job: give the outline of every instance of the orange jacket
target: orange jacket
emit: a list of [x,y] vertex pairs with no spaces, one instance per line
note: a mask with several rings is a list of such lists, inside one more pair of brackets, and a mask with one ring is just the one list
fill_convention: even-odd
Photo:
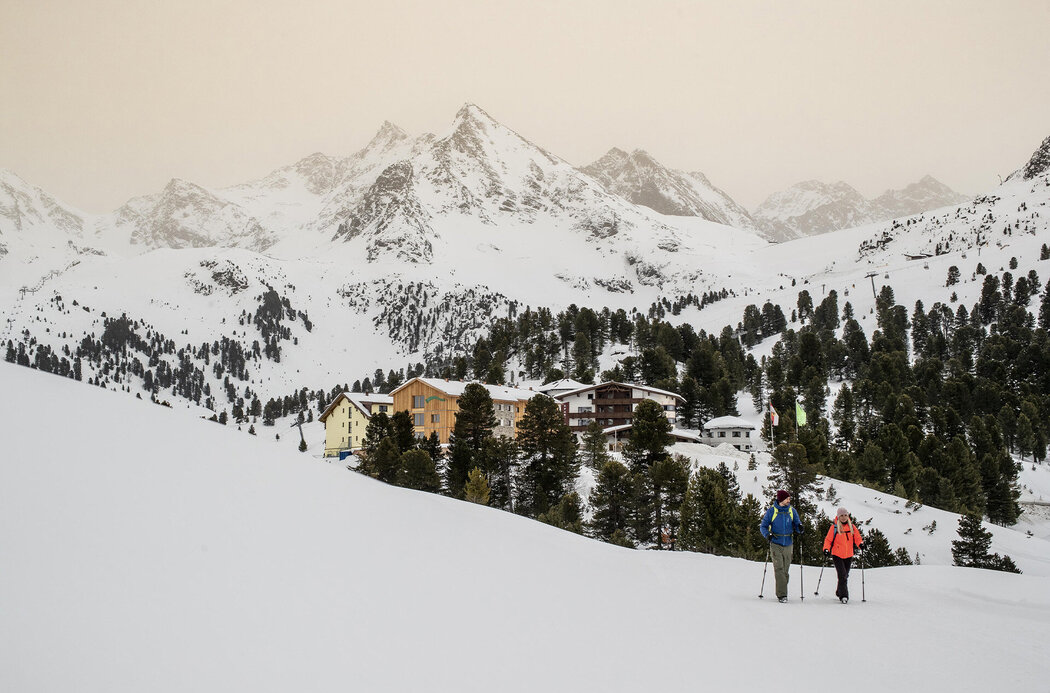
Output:
[[837,531],[837,522],[833,522],[824,541],[823,550],[830,550],[833,555],[844,559],[854,557],[854,546],[859,546],[864,542],[858,529],[850,522]]

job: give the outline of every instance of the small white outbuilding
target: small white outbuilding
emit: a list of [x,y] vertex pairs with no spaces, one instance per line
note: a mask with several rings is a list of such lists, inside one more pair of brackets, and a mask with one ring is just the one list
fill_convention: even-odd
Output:
[[750,452],[755,450],[758,442],[752,434],[756,429],[755,425],[739,417],[731,416],[723,416],[711,420],[705,423],[702,428],[701,442],[713,446],[724,444],[729,444],[741,451]]

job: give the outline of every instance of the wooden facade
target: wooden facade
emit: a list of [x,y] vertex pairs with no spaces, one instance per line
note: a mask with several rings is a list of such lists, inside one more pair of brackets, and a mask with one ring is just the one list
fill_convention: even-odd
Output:
[[[441,444],[448,444],[459,409],[459,399],[467,383],[429,378],[414,378],[391,393],[393,400],[393,412],[406,411],[412,416],[416,437],[428,437],[435,431]],[[518,422],[524,414],[525,402],[533,393],[527,393],[499,386],[482,385],[488,389],[492,398],[497,425],[493,434],[515,437]]]

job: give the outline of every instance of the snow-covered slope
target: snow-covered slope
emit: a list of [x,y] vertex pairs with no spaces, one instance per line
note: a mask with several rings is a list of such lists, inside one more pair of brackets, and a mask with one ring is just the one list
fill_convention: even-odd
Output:
[[[0,398],[0,435],[6,442],[0,469],[0,643],[6,665],[0,668],[0,690],[173,691],[208,689],[266,691],[405,691],[666,690],[694,688],[761,691],[777,665],[870,692],[901,686],[923,690],[1040,690],[1050,672],[1044,646],[1050,631],[1048,578],[928,565],[865,571],[866,603],[838,604],[826,584],[815,598],[816,568],[792,569],[789,604],[757,599],[763,564],[695,554],[631,551],[592,541],[496,510],[386,486],[323,461],[167,409],[0,363],[0,388],[20,396]],[[826,643],[847,638],[856,656],[828,657]],[[57,405],[77,413],[56,426],[44,413]],[[756,654],[776,639],[776,659]]]
[[696,216],[715,222],[739,228],[754,230],[755,226],[749,214],[725,193],[711,184],[702,172],[690,173],[669,169],[661,164],[645,151],[635,150],[629,154],[621,149],[613,148],[598,160],[580,170],[598,180],[607,191],[621,196],[635,204],[644,206],[666,215]]

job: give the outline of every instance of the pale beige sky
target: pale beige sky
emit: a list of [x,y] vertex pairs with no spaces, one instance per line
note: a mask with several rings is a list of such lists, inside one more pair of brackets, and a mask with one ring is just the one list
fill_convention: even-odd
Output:
[[255,179],[314,151],[346,156],[365,144],[386,119],[414,134],[445,129],[462,103],[475,102],[498,120],[575,165],[586,165],[612,147],[645,149],[669,167],[702,171],[749,209],[770,193],[805,179],[845,180],[869,196],[912,182],[928,172],[964,194],[987,190],[1025,161],[1050,131],[1050,0],[830,0],[621,1],[611,0],[507,2],[489,1],[177,0],[0,0],[0,165],[83,210],[110,211],[133,196],[157,191],[173,176],[215,188]]

